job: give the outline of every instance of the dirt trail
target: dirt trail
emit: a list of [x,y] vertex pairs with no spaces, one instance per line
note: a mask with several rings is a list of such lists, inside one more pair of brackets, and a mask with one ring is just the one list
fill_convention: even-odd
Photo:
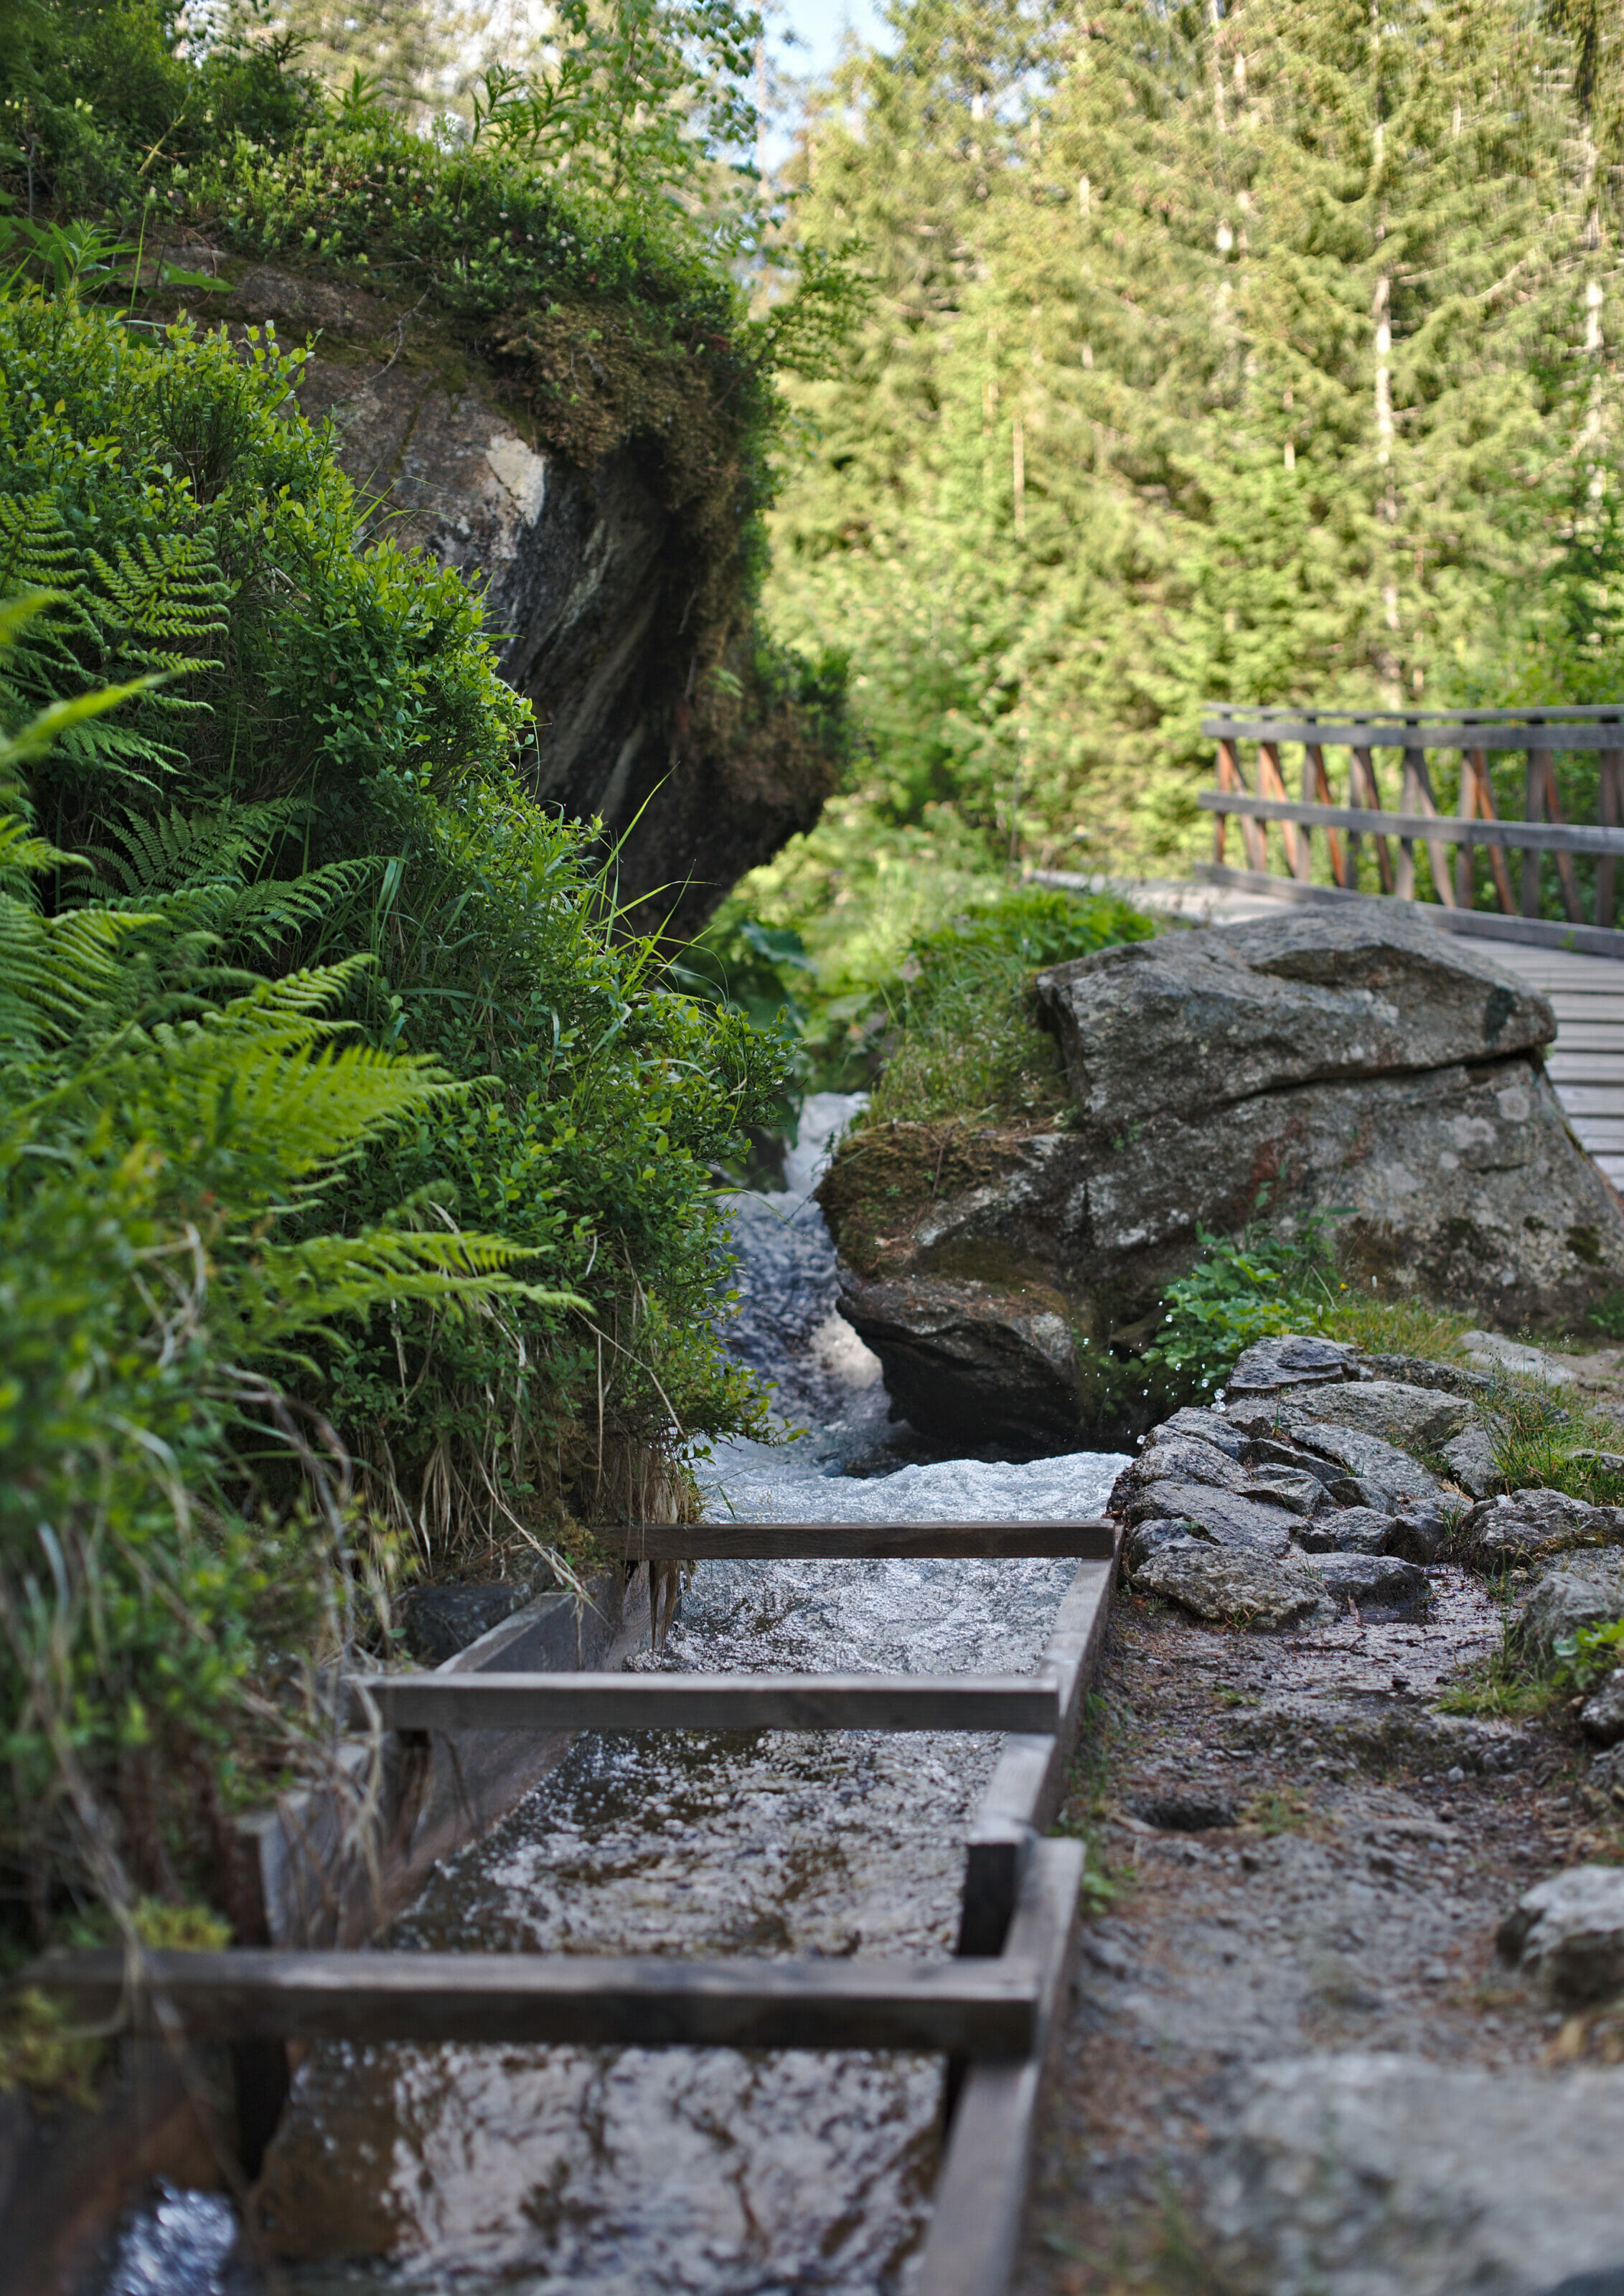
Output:
[[[1214,2203],[1214,2176],[1259,2090],[1259,2065],[1314,2053],[1395,2052],[1446,2068],[1537,2075],[1576,2054],[1581,2030],[1504,1970],[1496,1955],[1497,1924],[1522,1891],[1560,1867],[1620,1852],[1577,1794],[1587,1756],[1574,1737],[1544,1726],[1464,1724],[1432,1713],[1439,1683],[1499,1645],[1502,1613],[1480,1580],[1440,1566],[1424,1620],[1361,1625],[1353,1615],[1283,1637],[1202,1627],[1169,1606],[1122,1591],[1100,1681],[1093,1770],[1077,1779],[1067,1822],[1089,1833],[1095,1869],[1111,1890],[1087,1926],[1016,2288],[1025,2296],[1103,2296],[1130,2290],[1416,2292],[1465,2284],[1427,2261],[1299,2278],[1274,2234],[1241,2228],[1248,2207]],[[1471,2283],[1497,2295],[1539,2282],[1531,2267]],[[1624,2267],[1624,2197],[1614,2259]]]

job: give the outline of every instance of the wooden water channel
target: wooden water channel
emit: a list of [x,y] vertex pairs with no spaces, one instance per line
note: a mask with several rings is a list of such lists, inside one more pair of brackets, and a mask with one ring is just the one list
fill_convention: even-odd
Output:
[[598,1538],[622,1542],[625,1559],[1067,1556],[1079,1563],[1036,1670],[1025,1677],[631,1675],[610,1672],[357,1674],[347,1685],[352,1721],[412,1732],[701,1729],[1005,1731],[1005,1736],[969,1835],[957,1952],[947,1961],[672,1958],[354,1950],[94,1953],[46,1956],[26,1977],[106,2027],[137,2038],[229,2041],[238,2051],[289,2041],[438,2042],[938,2052],[949,2059],[947,2128],[915,2286],[919,2296],[1002,2296],[1019,2242],[1042,2079],[1070,1956],[1084,1860],[1080,1842],[1042,1838],[1058,1810],[1104,1630],[1118,1556],[1114,1525],[1094,1519],[1064,1524],[644,1525]]
[[[1320,713],[1242,706],[1212,710],[1202,728],[1217,747],[1217,785],[1197,800],[1215,818],[1214,859],[1194,873],[1228,894],[1309,904],[1357,901],[1374,876],[1380,898],[1416,898],[1416,846],[1422,849],[1433,897],[1416,910],[1430,923],[1474,943],[1551,998],[1560,1030],[1546,1068],[1575,1135],[1615,1187],[1624,1187],[1624,932],[1616,923],[1624,876],[1624,703],[1530,711]],[[1595,757],[1598,818],[1595,824],[1564,821],[1554,762],[1576,754]],[[1489,775],[1490,758],[1521,755],[1523,809],[1521,818],[1500,818]],[[1441,813],[1434,793],[1429,751],[1459,758],[1456,811]],[[1471,853],[1488,848],[1494,908],[1474,908]],[[1565,922],[1540,916],[1541,866],[1552,856]],[[1384,808],[1379,758],[1398,753],[1398,808]],[[1282,748],[1300,747],[1300,798],[1288,795]],[[1583,855],[1595,860],[1593,897],[1587,914],[1575,863]],[[1338,802],[1326,753],[1345,752],[1345,802]],[[1228,862],[1230,824],[1239,835],[1244,867]],[[1323,882],[1316,882],[1316,837],[1324,839]],[[1271,831],[1279,837],[1283,868],[1273,866]]]

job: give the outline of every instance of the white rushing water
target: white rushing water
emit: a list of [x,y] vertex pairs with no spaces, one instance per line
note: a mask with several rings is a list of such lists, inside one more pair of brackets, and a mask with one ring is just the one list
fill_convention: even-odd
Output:
[[[898,2287],[922,2224],[934,2160],[942,2071],[938,2060],[862,2054],[322,2047],[308,2055],[263,2184],[269,2243],[300,2296],[365,2284],[423,2292],[704,2291],[707,2296],[875,2295]],[[588,1735],[500,1827],[438,1871],[393,1937],[401,1948],[774,1955],[931,1954],[952,1948],[966,1824],[989,1773],[996,1742],[986,1736],[693,1733]],[[782,1193],[739,1201],[742,1309],[731,1343],[778,1383],[783,1418],[809,1431],[785,1445],[719,1444],[701,1471],[711,1515],[816,1521],[1054,1519],[1097,1513],[1123,1460],[1091,1453],[1023,1464],[923,1458],[911,1430],[892,1427],[875,1360],[834,1314],[834,1255],[809,1189],[851,1103],[828,1095],[810,1102]],[[1021,1670],[1035,1663],[1072,1566],[1054,1560],[707,1562],[696,1570],[664,1649],[633,1662],[685,1670]],[[223,2245],[224,2203],[174,2194],[133,2220],[109,2287],[118,2296],[181,2288],[197,2296],[264,2284]]]

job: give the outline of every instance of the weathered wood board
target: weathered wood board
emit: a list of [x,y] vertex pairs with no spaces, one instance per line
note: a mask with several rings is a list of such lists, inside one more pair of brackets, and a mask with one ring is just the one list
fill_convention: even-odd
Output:
[[352,1677],[349,1686],[351,1726],[365,1726],[375,1717],[385,1727],[402,1731],[503,1730],[706,1730],[1054,1731],[1060,1725],[1062,1693],[1054,1676],[955,1677],[866,1675],[496,1674],[450,1676],[437,1674]]

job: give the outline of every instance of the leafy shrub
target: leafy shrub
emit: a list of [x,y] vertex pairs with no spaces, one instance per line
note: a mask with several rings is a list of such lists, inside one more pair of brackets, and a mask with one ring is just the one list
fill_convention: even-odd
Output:
[[1327,1243],[1328,1219],[1311,1216],[1288,1234],[1259,1220],[1238,1237],[1222,1237],[1198,1227],[1202,1255],[1188,1275],[1171,1284],[1164,1297],[1164,1319],[1143,1358],[1203,1393],[1218,1389],[1243,1349],[1263,1338],[1322,1328],[1335,1298]]
[[[496,1227],[590,1306],[586,1316],[526,1304],[459,1326],[409,1305],[311,1353],[307,1380],[373,1472],[373,1503],[440,1563],[487,1544],[496,1522],[516,1542],[564,1532],[570,1508],[593,1505],[603,1449],[755,1423],[755,1390],[719,1351],[709,1320],[728,1255],[708,1174],[772,1108],[784,1052],[737,1013],[671,995],[649,944],[618,932],[589,831],[539,810],[513,773],[529,711],[496,676],[474,598],[456,578],[384,542],[361,547],[355,498],[321,439],[287,408],[294,360],[262,341],[246,355],[185,324],[144,342],[97,309],[32,297],[0,308],[0,578],[48,583],[65,595],[34,624],[9,681],[18,707],[160,665],[171,674],[114,736],[83,726],[32,768],[32,802],[53,844],[93,862],[107,895],[139,904],[150,890],[201,899],[236,854],[233,905],[211,922],[226,964],[371,955],[372,969],[345,974],[349,1008],[377,1046],[431,1056],[480,1091],[455,1113],[427,1111],[348,1173],[332,1204],[351,1230],[404,1203],[424,1229]],[[63,909],[80,898],[69,871],[50,890]]]
[[1558,1637],[1554,1645],[1558,1687],[1587,1695],[1624,1663],[1624,1619],[1575,1629],[1574,1633]]
[[[315,1750],[319,1704],[279,1706],[256,1680],[268,1646],[334,1656],[347,1638],[340,1457],[288,1397],[279,1374],[339,1319],[421,1300],[447,1320],[547,1298],[504,1272],[523,1253],[478,1234],[422,1233],[392,1220],[339,1228],[332,1198],[344,1168],[403,1124],[470,1097],[422,1057],[379,1050],[333,1020],[363,960],[258,980],[238,973],[225,995],[207,926],[228,913],[236,887],[221,873],[209,894],[148,892],[140,906],[90,902],[47,914],[34,890],[73,861],[30,830],[17,768],[126,696],[115,692],[62,702],[0,746],[0,1689],[6,1767],[0,1794],[1,1960],[50,1925],[66,1891],[132,1918],[143,1891],[168,1900],[223,1887],[231,1872],[228,1814],[269,1775]],[[3,636],[21,627],[38,602],[5,608]]]
[[982,898],[915,942],[895,980],[882,988],[896,1033],[871,1103],[875,1120],[1049,1113],[1064,1106],[1068,1097],[1055,1040],[1039,1028],[1031,984],[1038,971],[1113,944],[1152,937],[1152,922],[1114,897],[1076,899],[1063,892],[1012,889]]

